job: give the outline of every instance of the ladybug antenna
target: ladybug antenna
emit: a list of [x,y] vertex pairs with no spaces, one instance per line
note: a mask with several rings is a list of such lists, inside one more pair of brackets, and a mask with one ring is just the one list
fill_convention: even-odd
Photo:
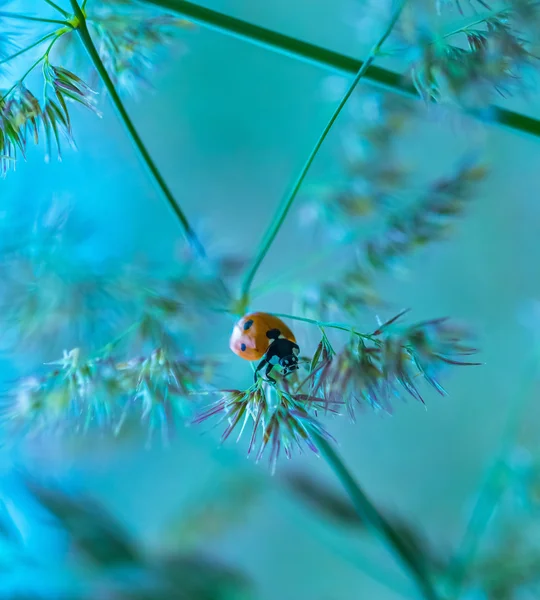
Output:
[[270,339],[274,340],[278,339],[281,334],[280,330],[276,328],[269,330],[266,332],[266,336]]

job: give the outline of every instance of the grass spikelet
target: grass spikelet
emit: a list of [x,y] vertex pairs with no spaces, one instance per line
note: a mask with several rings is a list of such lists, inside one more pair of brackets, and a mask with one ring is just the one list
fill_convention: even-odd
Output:
[[387,219],[386,230],[382,236],[367,241],[365,245],[365,255],[368,264],[373,270],[385,269],[397,259],[407,255],[428,244],[444,239],[457,218],[463,214],[468,204],[472,201],[478,182],[484,178],[486,171],[482,166],[466,162],[450,177],[440,179],[434,182],[423,197],[403,212],[391,214]]
[[45,84],[45,91],[43,103],[23,84],[22,80],[14,85],[11,89],[1,93],[0,106],[0,169],[3,177],[15,163],[20,153],[24,159],[28,142],[39,143],[39,131],[42,130],[47,150],[46,159],[50,157],[52,146],[56,146],[59,159],[61,155],[61,136],[65,137],[72,146],[73,144],[70,115],[68,106],[70,102],[78,103],[98,114],[95,103],[94,93],[78,76],[64,68],[53,66],[46,55],[43,59],[43,76]]
[[59,137],[59,133],[63,135],[74,148],[74,143],[71,124],[71,120],[68,106],[69,102],[80,104],[100,116],[96,106],[95,92],[79,77],[65,68],[53,66],[47,58],[43,64],[43,75],[47,90],[51,90],[52,94],[47,94],[42,113],[42,121],[46,139],[47,149],[47,158],[49,158],[53,140],[57,148],[59,160],[61,156]]
[[163,442],[167,443],[173,434],[179,419],[186,419],[192,402],[191,394],[201,387],[203,382],[208,376],[207,365],[205,361],[179,356],[174,356],[164,348],[157,348],[148,356],[135,358],[123,363],[117,363],[115,367],[119,373],[120,384],[126,395],[125,405],[115,429],[118,433],[127,417],[138,416],[148,427],[149,441],[156,429],[161,432]]
[[306,394],[292,394],[274,387],[270,388],[260,379],[246,391],[234,390],[222,390],[220,399],[199,415],[193,422],[198,423],[215,416],[222,416],[218,423],[226,421],[228,424],[222,435],[222,441],[226,440],[234,431],[238,431],[237,441],[239,441],[245,429],[251,430],[247,456],[254,452],[258,463],[268,448],[271,471],[275,472],[278,459],[282,451],[290,459],[295,446],[301,453],[304,445],[317,454],[318,450],[311,440],[310,428],[314,428],[326,438],[332,439],[313,416],[313,410],[324,405],[324,401]]
[[[437,102],[455,100],[466,106],[487,106],[493,98],[495,92],[504,97],[524,88],[523,76],[529,69],[537,67],[537,56],[532,51],[535,33],[524,35],[522,31],[524,23],[519,13],[510,6],[495,12],[491,11],[488,15],[471,26],[466,26],[444,36],[433,34],[432,38],[422,33],[415,47],[414,55],[420,47],[420,58],[413,60],[410,71],[410,75],[420,95],[427,101]],[[528,2],[529,8],[538,3]]]
[[393,204],[395,195],[406,186],[409,174],[399,157],[396,150],[400,137],[410,128],[416,114],[415,106],[409,101],[382,93],[362,91],[354,94],[352,100],[356,108],[348,118],[348,122],[341,135],[342,141],[340,154],[342,173],[334,182],[315,185],[305,200],[301,215],[304,224],[321,223],[316,234],[328,236],[328,231],[336,239],[353,238],[361,225]]
[[97,37],[97,48],[101,58],[115,84],[133,94],[141,87],[150,87],[149,76],[159,55],[163,53],[164,49],[177,41],[179,33],[194,28],[193,24],[174,15],[137,2],[113,0],[104,0],[89,6],[88,23]]
[[114,400],[121,391],[115,372],[114,366],[110,361],[82,360],[80,349],[76,348],[65,352],[63,358],[52,363],[58,367],[43,376],[31,376],[23,379],[11,389],[4,410],[4,420],[7,425],[22,433],[38,434],[52,432],[85,432],[91,427],[110,428],[115,420],[115,409]]
[[378,273],[390,271],[392,267],[414,252],[430,244],[446,239],[458,218],[463,216],[469,204],[474,200],[479,183],[484,179],[487,171],[484,167],[470,160],[464,160],[453,175],[435,180],[418,200],[411,202],[403,210],[388,212],[385,216],[381,234],[369,238],[358,245],[356,255],[351,265],[336,279],[319,284],[302,297],[302,308],[312,314],[321,318],[336,311],[355,316],[362,307],[385,306],[376,289],[375,277]]
[[84,433],[90,429],[118,434],[127,419],[139,418],[147,428],[149,444],[156,429],[160,431],[163,443],[168,443],[179,420],[187,418],[192,401],[191,394],[203,386],[209,375],[207,362],[183,356],[172,356],[160,347],[146,357],[140,357],[124,362],[117,362],[111,356],[83,359],[79,347],[65,352],[63,358],[52,363],[56,368],[42,376],[30,376],[22,379],[10,389],[3,407],[3,422],[9,429],[23,434],[72,433]]
[[29,136],[37,143],[38,139],[38,126],[41,115],[41,109],[38,99],[23,85],[19,85],[11,92],[0,92],[3,96],[0,100],[0,169],[3,177],[15,163],[19,153],[24,157]]
[[350,419],[355,420],[356,408],[368,407],[375,411],[392,412],[392,399],[410,397],[424,404],[418,385],[422,378],[441,394],[447,394],[439,381],[442,372],[449,366],[464,366],[481,364],[463,359],[477,352],[464,341],[470,336],[468,331],[447,319],[435,319],[406,326],[400,322],[407,311],[403,311],[380,325],[372,334],[364,334],[351,330],[349,340],[337,353],[323,337],[314,356],[308,377],[298,386],[297,390],[308,384],[312,393],[316,393],[328,407],[339,411],[340,403],[345,403]]

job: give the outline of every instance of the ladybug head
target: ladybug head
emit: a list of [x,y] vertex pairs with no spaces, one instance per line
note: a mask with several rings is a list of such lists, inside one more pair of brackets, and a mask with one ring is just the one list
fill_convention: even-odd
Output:
[[289,373],[294,370],[298,370],[298,358],[294,353],[289,355],[285,356],[280,359],[279,363],[282,368],[285,375]]

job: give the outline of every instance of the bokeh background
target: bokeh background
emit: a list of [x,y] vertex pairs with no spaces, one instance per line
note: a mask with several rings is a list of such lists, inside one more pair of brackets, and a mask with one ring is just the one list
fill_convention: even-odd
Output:
[[[497,449],[508,415],[519,394],[531,395],[520,440],[534,448],[540,426],[534,371],[530,369],[536,329],[535,303],[540,297],[538,263],[540,216],[537,188],[540,154],[539,140],[498,127],[429,112],[402,141],[403,159],[423,177],[448,173],[467,149],[481,149],[492,171],[450,240],[414,255],[394,277],[382,277],[379,287],[396,308],[411,307],[414,320],[449,315],[470,323],[477,332],[484,367],[454,370],[447,381],[448,398],[426,391],[427,409],[413,401],[397,405],[393,417],[362,413],[355,424],[336,418],[328,424],[348,465],[377,504],[412,521],[438,549],[449,550],[458,543],[482,475]],[[284,484],[287,472],[305,472],[338,491],[338,485],[323,461],[309,454],[281,462],[272,478],[264,461],[255,466],[232,441],[218,449],[218,434],[204,426],[182,429],[169,448],[144,448],[144,438],[27,441],[20,447],[2,451],[4,490],[16,489],[14,464],[80,487],[99,500],[150,547],[203,547],[205,551],[248,574],[259,598],[334,600],[415,598],[415,590],[383,548],[360,531],[337,525],[306,508]],[[303,163],[336,104],[331,92],[346,80],[319,68],[201,27],[184,33],[150,78],[154,87],[124,101],[169,185],[208,245],[252,254],[277,205]],[[88,233],[76,250],[98,264],[133,263],[141,257],[174,262],[183,235],[147,174],[105,95],[98,100],[103,118],[75,109],[73,122],[78,151],[65,150],[62,162],[44,163],[42,148],[30,148],[28,160],[1,182],[2,227],[9,231],[13,217],[23,221],[56,200],[70,205],[77,228],[81,222]],[[224,0],[204,5],[356,57],[365,56],[388,12],[384,4],[342,0],[276,0],[270,3]],[[324,242],[301,224],[299,208],[293,211],[259,273],[258,284],[309,258]],[[201,331],[200,348],[225,357],[224,387],[240,387],[252,377],[249,366],[227,352],[231,320],[217,319],[214,332]],[[48,547],[52,565],[62,562],[65,549],[55,535],[28,511],[13,492],[13,508],[28,544],[40,553]],[[345,115],[339,121],[309,175],[308,183],[331,178],[337,164]],[[253,309],[291,312],[296,308],[288,285],[269,290],[255,299]],[[206,531],[185,531],[185,518],[211,499],[227,516],[203,519]],[[4,380],[39,366],[41,360],[27,355],[3,357]],[[501,104],[532,115],[539,115],[538,95],[533,87],[528,98],[501,99]],[[2,580],[0,589],[28,583],[28,573],[23,568]],[[318,342],[308,327],[297,326],[299,342],[308,350]],[[320,277],[320,266],[298,269],[299,281]],[[58,359],[62,344],[51,340],[50,360]],[[372,328],[376,317],[367,312],[359,326]],[[363,82],[359,93],[371,92],[371,84]],[[44,591],[47,577],[35,585]],[[393,591],[378,578],[401,590]],[[449,22],[461,18],[450,12]]]

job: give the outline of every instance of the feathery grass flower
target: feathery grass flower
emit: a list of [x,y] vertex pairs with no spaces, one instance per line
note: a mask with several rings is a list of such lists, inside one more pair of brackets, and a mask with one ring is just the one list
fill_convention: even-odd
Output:
[[[47,147],[46,160],[50,159],[52,147],[56,146],[59,160],[61,156],[61,136],[74,146],[69,107],[70,102],[82,105],[99,115],[96,106],[95,93],[87,83],[67,68],[51,64],[50,55],[53,48],[65,61],[75,49],[76,37],[71,26],[66,26],[35,42],[28,50],[52,38],[48,47],[41,57],[30,66],[26,73],[7,90],[0,90],[0,172],[5,176],[8,170],[15,165],[19,153],[24,159],[28,142],[31,138],[37,145],[41,129]],[[147,82],[147,76],[159,51],[173,40],[180,28],[192,27],[189,23],[170,14],[129,1],[121,0],[103,0],[90,3],[87,22],[98,39],[98,51],[114,83],[134,91],[139,84]],[[43,102],[39,101],[23,82],[41,64],[45,84]],[[10,58],[15,58],[27,50],[21,49]]]
[[313,416],[314,409],[324,407],[324,400],[305,394],[294,394],[267,385],[260,379],[247,390],[220,390],[221,398],[214,403],[199,415],[193,422],[199,423],[211,417],[221,415],[220,423],[227,420],[228,424],[222,435],[222,441],[226,440],[235,430],[239,430],[237,440],[239,441],[246,427],[251,430],[248,452],[248,457],[255,449],[256,461],[261,459],[265,451],[269,447],[269,459],[272,472],[275,472],[277,462],[282,450],[289,459],[295,446],[302,453],[304,445],[318,455],[318,450],[311,438],[311,430],[315,431],[328,439],[332,439]]
[[87,22],[97,37],[97,50],[110,76],[115,84],[134,94],[141,85],[146,87],[150,86],[148,75],[151,71],[157,58],[164,48],[175,42],[181,30],[193,29],[194,24],[171,14],[143,4],[125,0],[103,0],[89,4]]
[[10,392],[3,411],[4,423],[21,433],[72,432],[85,432],[91,428],[118,433],[127,418],[138,417],[147,425],[149,442],[156,427],[161,430],[163,441],[167,443],[179,417],[185,419],[192,401],[191,394],[202,387],[210,376],[211,362],[184,356],[171,355],[161,348],[156,349],[148,356],[135,358],[121,364],[109,356],[83,359],[79,348],[64,352],[63,358],[52,363],[56,368],[43,376],[23,378]]
[[87,335],[120,324],[121,306],[114,303],[116,279],[112,274],[100,273],[91,265],[68,258],[67,253],[49,253],[49,249],[37,248],[35,255],[31,248],[21,248],[0,256],[0,273],[3,283],[0,298],[2,332],[0,336],[0,346],[8,349],[25,347],[33,350],[37,348],[44,349],[60,343],[68,345],[81,344]]
[[392,204],[394,196],[406,185],[408,174],[396,151],[399,138],[410,126],[416,111],[415,104],[409,100],[382,93],[361,91],[351,98],[352,109],[347,124],[342,131],[341,159],[342,172],[335,182],[315,185],[305,202],[301,214],[304,222],[309,223],[315,220],[324,224],[317,233],[324,236],[329,229],[334,236],[341,239],[354,235],[360,225]]
[[219,284],[219,270],[208,273],[187,258],[175,261],[173,271],[158,264],[133,263],[127,266],[110,263],[105,271],[100,264],[77,255],[81,239],[88,235],[88,230],[75,222],[66,227],[70,215],[53,202],[46,214],[32,222],[22,216],[20,224],[5,229],[0,250],[0,278],[3,284],[0,290],[0,347],[4,349],[27,348],[49,352],[60,352],[63,347],[86,346],[91,353],[97,348],[89,345],[88,339],[99,347],[119,331],[129,330],[130,335],[116,335],[112,344],[114,348],[122,341],[136,346],[136,352],[145,352],[158,346],[166,346],[170,349],[187,343],[194,326],[216,310],[224,310],[228,303]]
[[[59,134],[62,133],[69,143],[74,147],[70,115],[68,107],[69,102],[80,104],[100,116],[96,106],[95,92],[80,78],[70,71],[62,67],[52,65],[47,56],[43,62],[43,75],[45,83],[45,102],[40,115],[43,128],[45,132],[47,151],[46,158],[50,157],[52,141],[55,142],[58,152],[58,158],[61,159],[60,141]],[[48,93],[50,88],[52,92]]]
[[308,375],[303,381],[298,384],[297,389],[301,390],[304,386],[308,387],[310,396],[321,397],[325,399],[327,406],[333,407],[341,403],[342,396],[341,392],[332,390],[328,384],[330,372],[333,367],[333,359],[337,355],[323,329],[322,337],[310,362]]
[[359,309],[369,306],[385,306],[376,290],[374,280],[377,272],[388,271],[401,260],[415,251],[431,243],[439,241],[445,238],[458,217],[462,215],[474,198],[478,186],[487,173],[485,167],[465,159],[452,175],[435,180],[418,200],[409,203],[403,210],[388,212],[384,217],[382,232],[378,235],[369,237],[358,244],[352,265],[334,280],[323,282],[302,296],[302,308],[320,319],[332,312],[341,312],[355,316]]
[[[413,58],[410,71],[411,77],[418,91],[426,101],[440,101],[453,99],[467,106],[487,106],[491,102],[494,90],[503,96],[509,95],[516,89],[521,89],[524,84],[522,77],[528,69],[537,68],[537,56],[531,52],[534,34],[525,37],[521,31],[523,23],[518,14],[514,13],[513,6],[508,6],[497,12],[490,12],[485,18],[471,26],[466,26],[445,36],[421,33],[413,46]],[[460,33],[465,39],[465,44],[461,44]],[[456,42],[451,43],[449,37]]]
[[[25,158],[28,141],[32,139],[35,144],[39,143],[39,131],[43,132],[47,149],[46,160],[50,158],[52,145],[56,146],[59,158],[61,158],[61,134],[65,137],[70,144],[74,147],[68,103],[77,103],[98,114],[93,90],[75,74],[62,67],[52,65],[47,52],[22,79],[17,82],[8,90],[0,90],[0,171],[4,177],[10,167],[15,165],[19,153]],[[26,76],[42,61],[42,72],[45,85],[43,103],[40,102],[24,83]]]
[[24,158],[29,135],[37,144],[38,140],[38,121],[42,114],[41,108],[38,100],[23,84],[15,88],[10,94],[0,90],[0,170],[4,176],[17,159],[19,151]]
[[421,199],[400,213],[397,212],[388,216],[386,231],[380,237],[368,240],[365,246],[365,256],[371,268],[378,270],[386,268],[398,258],[408,254],[420,247],[444,238],[458,216],[462,215],[468,205],[473,199],[477,184],[485,177],[486,169],[467,160],[456,171],[452,176],[436,180]]
[[39,433],[51,431],[85,431],[94,426],[101,428],[111,426],[115,418],[115,401],[121,389],[115,374],[115,368],[111,361],[95,360],[82,360],[79,348],[64,352],[63,358],[50,364],[58,367],[41,377],[32,376],[24,378],[10,391],[8,401],[4,407],[4,421],[8,426],[14,426],[16,430],[26,433]]
[[126,362],[116,364],[116,368],[119,373],[119,382],[127,397],[121,416],[116,427],[117,433],[128,416],[139,415],[143,422],[149,425],[149,441],[154,430],[160,429],[164,443],[169,440],[179,417],[185,419],[192,403],[191,394],[200,389],[203,383],[210,378],[211,362],[173,355],[164,348],[157,348],[150,355],[133,358]]
[[343,348],[336,354],[324,337],[319,345],[321,358],[317,356],[319,348],[313,357],[315,365],[307,379],[300,386],[309,383],[311,393],[317,394],[330,406],[337,406],[340,400],[345,403],[350,417],[354,420],[356,407],[369,407],[377,411],[392,412],[392,399],[409,395],[424,404],[417,382],[420,376],[441,394],[446,393],[439,380],[441,373],[446,366],[478,365],[479,363],[465,361],[461,358],[477,351],[463,342],[469,333],[447,319],[435,319],[405,326],[396,323],[408,311],[403,311],[386,322],[370,334],[360,334],[351,329],[350,338]]

